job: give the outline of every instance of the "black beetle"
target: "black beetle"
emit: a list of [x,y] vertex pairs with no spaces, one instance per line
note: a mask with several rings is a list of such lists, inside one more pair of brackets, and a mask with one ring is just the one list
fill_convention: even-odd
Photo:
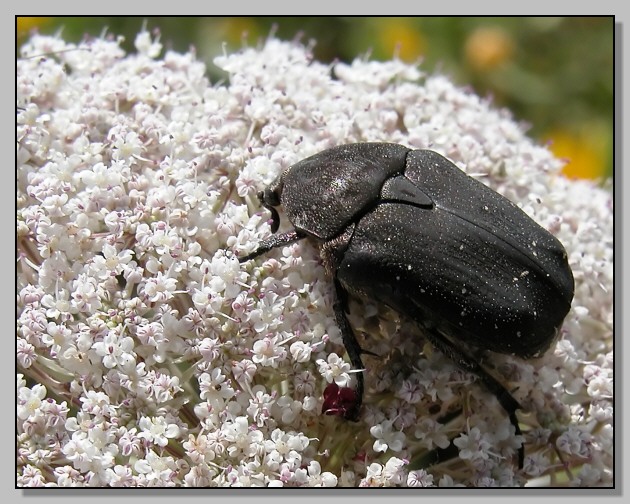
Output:
[[[506,198],[467,175],[446,158],[431,150],[412,150],[401,145],[388,143],[358,143],[335,147],[309,157],[289,167],[258,196],[262,205],[272,213],[272,233],[279,229],[279,215],[274,207],[281,204],[294,229],[265,239],[255,251],[238,260],[244,262],[277,247],[308,237],[319,243],[326,268],[333,278],[336,296],[334,311],[351,364],[358,369],[364,369],[360,354],[368,352],[360,348],[346,317],[348,293],[359,294],[383,303],[408,316],[421,325],[432,343],[466,370],[475,373],[498,398],[519,435],[520,431],[515,412],[520,406],[507,390],[481,366],[474,352],[491,351],[527,358],[539,355],[551,345],[571,305],[574,283],[566,252],[560,242]],[[363,375],[357,373],[356,401],[343,412],[347,419],[357,420],[363,393]],[[524,451],[519,449],[519,464],[522,468]]]

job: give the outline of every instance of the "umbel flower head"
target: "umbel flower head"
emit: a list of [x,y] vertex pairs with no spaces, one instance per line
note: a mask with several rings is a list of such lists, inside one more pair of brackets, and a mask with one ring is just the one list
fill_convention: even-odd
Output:
[[[326,65],[313,61],[308,47],[271,38],[260,45],[214,59],[228,79],[212,84],[194,54],[161,53],[159,40],[142,31],[135,40],[137,53],[125,55],[117,39],[98,39],[75,45],[54,37],[35,36],[23,47],[17,65],[17,485],[24,486],[519,486],[523,485],[610,486],[613,480],[612,198],[610,192],[585,181],[569,181],[559,173],[563,163],[530,139],[510,115],[440,75],[426,75],[420,67],[397,60]],[[525,361],[509,356],[492,356],[491,369],[524,407],[517,412],[523,435],[518,437],[496,398],[426,341],[421,329],[401,315],[365,299],[350,301],[350,321],[364,347],[379,357],[365,356],[366,394],[359,422],[351,424],[338,415],[354,397],[346,391],[355,379],[334,320],[331,283],[315,246],[303,240],[242,265],[236,260],[270,234],[269,215],[255,195],[285,169],[305,157],[342,143],[385,141],[437,151],[520,206],[565,245],[575,279],[575,297],[557,343],[540,359]],[[524,468],[518,468],[516,453],[525,441]]]

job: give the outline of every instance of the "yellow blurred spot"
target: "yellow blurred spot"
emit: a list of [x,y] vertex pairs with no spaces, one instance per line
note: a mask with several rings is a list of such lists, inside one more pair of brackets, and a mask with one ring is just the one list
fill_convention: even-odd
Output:
[[51,22],[51,18],[47,17],[17,16],[17,31],[18,35],[22,35],[34,28],[45,26]]
[[226,40],[232,43],[239,43],[245,36],[245,40],[250,44],[255,45],[259,36],[260,28],[254,19],[243,17],[235,17],[231,18],[228,18],[218,25],[217,29],[224,33]]
[[405,19],[392,18],[388,20],[379,20],[377,35],[379,39],[379,43],[384,54],[396,54],[402,61],[413,62],[418,60],[425,50],[425,40],[422,34],[418,28],[412,25]]
[[474,68],[478,70],[488,70],[496,67],[509,60],[512,56],[514,49],[514,45],[511,36],[501,28],[495,27],[480,27],[471,33],[465,43],[464,49],[466,61]]
[[597,179],[605,176],[607,157],[607,147],[608,143],[604,134],[595,128],[591,128],[586,132],[573,132],[559,129],[551,132],[548,136],[551,140],[550,150],[558,157],[568,160],[563,169],[563,173],[570,178],[576,178]]

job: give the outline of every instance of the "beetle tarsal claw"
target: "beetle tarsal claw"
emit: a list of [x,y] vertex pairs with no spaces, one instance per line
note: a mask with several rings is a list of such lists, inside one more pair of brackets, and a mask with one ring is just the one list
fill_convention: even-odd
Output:
[[[522,434],[518,420],[516,416],[516,412],[514,410],[508,415],[511,423],[515,429],[515,435],[521,436]],[[521,443],[518,449],[518,466],[521,470],[524,465],[524,443]]]

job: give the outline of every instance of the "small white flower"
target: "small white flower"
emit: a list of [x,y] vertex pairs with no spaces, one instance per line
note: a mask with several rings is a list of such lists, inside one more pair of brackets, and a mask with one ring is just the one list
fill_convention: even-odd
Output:
[[160,272],[157,272],[156,276],[147,280],[141,289],[148,300],[153,303],[163,303],[171,299],[176,288],[177,280],[166,275]]
[[235,392],[230,383],[231,382],[226,381],[226,377],[219,368],[214,368],[211,373],[202,373],[199,379],[200,397],[206,400],[215,407],[223,407],[224,401],[234,396]]
[[423,418],[419,422],[415,431],[415,437],[419,439],[428,450],[432,450],[436,446],[444,449],[450,445],[450,441],[444,430],[442,425],[430,418]]
[[481,432],[476,426],[469,429],[467,434],[462,433],[459,437],[453,440],[453,442],[459,449],[459,455],[461,459],[475,461],[488,459],[491,452],[492,443],[489,438],[489,435]]
[[278,398],[275,404],[279,413],[274,413],[275,418],[279,416],[283,424],[292,424],[298,417],[303,408],[301,401],[294,400],[286,396],[283,396]]
[[405,480],[407,476],[406,467],[410,461],[396,457],[391,457],[386,463],[383,469],[383,475],[386,479],[389,485],[398,485],[402,484]]
[[271,337],[266,337],[261,340],[256,341],[253,346],[252,352],[253,352],[252,358],[253,362],[265,366],[277,367],[280,361],[286,358],[286,350],[283,346],[279,336],[275,336]]
[[398,390],[396,395],[407,403],[412,404],[418,403],[422,398],[424,391],[424,387],[416,380],[412,378],[404,380],[403,381],[399,390]]
[[322,473],[320,464],[316,461],[311,461],[308,465],[306,470],[307,472],[306,480],[309,487],[333,487],[337,486],[338,478],[333,474],[329,472],[324,472]]
[[328,354],[327,360],[319,359],[316,361],[320,373],[328,383],[332,383],[334,381],[339,387],[346,387],[350,385],[350,377],[349,372],[351,368],[349,363],[345,361],[335,353]]
[[444,474],[440,479],[438,483],[438,486],[442,488],[457,487],[463,487],[467,485],[465,485],[461,483],[456,483],[452,477],[448,474]]
[[420,372],[419,382],[424,388],[426,393],[428,393],[431,397],[432,401],[436,401],[438,399],[445,402],[451,400],[453,396],[451,374],[447,371],[436,371],[432,369],[425,369]]
[[134,345],[133,338],[126,336],[122,336],[116,331],[112,330],[106,335],[102,341],[94,343],[93,348],[98,356],[102,357],[104,366],[110,369],[116,367],[120,367],[123,371],[135,366]]
[[366,469],[366,476],[359,483],[359,487],[386,487],[399,485],[406,480],[405,468],[407,461],[392,456],[384,466],[375,462],[370,464]]
[[280,429],[275,429],[271,434],[270,439],[265,441],[264,446],[267,453],[265,458],[266,464],[273,468],[277,469],[282,462],[286,461],[291,468],[296,468],[300,466],[302,459],[302,453],[309,444],[309,440],[303,435],[290,432],[285,432]]
[[90,313],[102,307],[102,303],[103,291],[97,283],[95,279],[91,278],[86,275],[81,275],[73,283],[72,302],[72,306],[80,312],[86,312]]
[[117,465],[112,468],[107,468],[108,476],[108,485],[112,487],[131,487],[135,486],[135,481],[133,473],[131,467],[121,465]]
[[296,362],[306,362],[310,360],[311,352],[312,350],[310,345],[301,341],[295,341],[290,345],[289,351]]
[[281,316],[284,308],[282,299],[274,292],[266,292],[263,298],[258,301],[255,309],[250,312],[249,320],[254,329],[257,333],[263,333],[270,332],[276,329],[281,320]]
[[17,338],[17,359],[20,366],[25,369],[29,368],[36,361],[37,357],[35,347],[22,338]]
[[235,379],[237,382],[251,383],[256,373],[257,369],[255,365],[252,361],[247,359],[243,359],[243,360],[233,363],[232,368],[232,372]]
[[376,438],[376,440],[373,445],[374,452],[384,452],[389,449],[395,452],[401,451],[406,440],[406,435],[402,432],[392,431],[392,421],[385,421],[370,428],[371,435]]
[[46,388],[40,384],[35,384],[32,389],[25,387],[21,387],[18,391],[18,407],[17,416],[21,419],[25,419],[32,415],[34,415],[40,407],[42,401],[46,396]]
[[116,408],[111,405],[109,396],[103,392],[88,390],[80,400],[82,404],[82,410],[94,416],[103,416],[110,417],[114,415]]
[[[46,316],[50,318],[56,319],[67,314],[72,312],[74,308],[69,299],[70,295],[69,291],[65,289],[58,289],[54,296],[51,294],[45,294],[42,298],[42,306],[49,309],[46,310]],[[77,292],[74,297],[80,299],[82,298],[83,294],[79,292]],[[97,306],[99,302],[98,300],[92,297],[91,301]],[[89,288],[84,290],[89,292],[90,290],[95,291]],[[90,301],[86,306],[90,307]]]
[[263,436],[262,432],[258,430],[250,429],[247,418],[242,416],[236,418],[232,421],[225,423],[221,428],[224,438],[228,442],[227,451],[230,456],[237,460],[239,454],[248,457],[252,457],[261,452],[263,447]]
[[423,469],[419,469],[421,470],[410,471],[407,478],[407,486],[412,487],[435,487],[433,474],[428,473]]
[[77,432],[73,434],[72,439],[64,445],[63,451],[66,457],[72,462],[74,467],[81,471],[91,470],[93,466],[91,465],[98,460],[99,455],[99,451],[84,433]]
[[205,360],[211,363],[221,355],[221,348],[222,344],[220,342],[217,338],[205,338],[201,340],[197,348],[198,348],[199,352]]
[[271,395],[265,392],[264,387],[260,386],[257,386],[252,389],[253,395],[249,401],[249,405],[247,408],[247,413],[255,420],[257,425],[262,428],[266,421],[271,415],[271,410],[275,402],[275,398]]
[[168,456],[160,456],[154,451],[149,449],[143,458],[136,461],[133,465],[134,470],[141,476],[137,480],[140,486],[162,487],[163,486],[175,486],[177,475],[177,467],[172,457]]
[[138,438],[144,439],[161,447],[165,447],[168,443],[169,439],[177,437],[180,433],[180,429],[176,424],[168,423],[166,419],[162,417],[143,417],[139,420],[138,425],[141,430],[138,434]]
[[133,252],[127,249],[118,252],[112,245],[106,244],[103,247],[102,256],[99,255],[94,257],[93,262],[93,270],[96,277],[103,280],[110,277],[114,277],[122,273],[130,262],[133,256]]
[[159,35],[155,37],[155,41],[152,40],[150,35],[148,31],[143,30],[137,34],[135,39],[134,44],[139,53],[143,54],[150,58],[156,58],[159,54],[161,52],[162,46],[159,42]]
[[183,446],[187,453],[195,464],[208,463],[216,458],[216,452],[212,449],[212,445],[209,441],[208,436],[204,434],[198,434],[196,437],[189,433],[188,441],[184,442]]
[[582,458],[589,458],[592,448],[591,439],[587,432],[583,429],[571,426],[561,435],[560,435],[556,441],[556,446],[564,453],[576,455]]
[[213,486],[213,478],[217,475],[217,470],[210,466],[206,465],[198,465],[191,467],[190,471],[184,476],[184,485],[188,487],[201,488]]

